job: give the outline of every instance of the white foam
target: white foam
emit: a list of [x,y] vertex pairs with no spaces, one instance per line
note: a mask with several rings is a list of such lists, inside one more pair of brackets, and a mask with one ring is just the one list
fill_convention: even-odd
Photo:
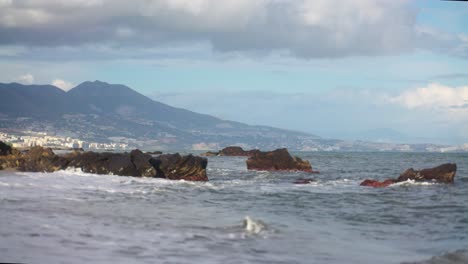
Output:
[[263,222],[259,220],[255,220],[251,218],[248,216],[247,215],[244,219],[243,224],[244,229],[247,233],[252,234],[258,234],[267,228],[266,224]]
[[418,186],[430,186],[438,184],[437,182],[418,182],[414,180],[409,179],[407,180],[402,182],[398,182],[390,185],[391,186],[413,186],[411,185]]

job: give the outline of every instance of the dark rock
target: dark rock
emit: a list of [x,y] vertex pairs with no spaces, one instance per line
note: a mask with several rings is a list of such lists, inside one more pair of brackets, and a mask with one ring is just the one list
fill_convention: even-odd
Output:
[[201,156],[211,157],[214,156],[218,156],[219,154],[219,152],[215,152],[209,151],[208,152],[202,153]]
[[105,153],[87,152],[81,153],[77,152],[64,156],[63,158],[69,161],[68,166],[83,169],[81,170],[88,173],[103,174],[110,174],[124,176],[147,177],[156,177],[156,170],[150,162],[151,156],[143,153],[139,150],[134,150],[129,153],[115,153],[103,152]]
[[0,156],[4,156],[12,154],[12,147],[8,145],[1,141],[0,142]]
[[379,188],[386,187],[392,184],[396,183],[396,180],[392,179],[388,179],[381,182],[374,180],[367,179],[362,182],[361,182],[360,186],[365,186]]
[[60,170],[66,168],[68,162],[57,155],[53,152],[51,148],[45,148],[38,146],[33,147],[23,155],[19,156],[17,169],[20,171],[41,172],[52,172]]
[[153,151],[151,152],[146,152],[146,154],[153,155],[159,155],[163,153],[162,151]]
[[457,168],[456,164],[447,163],[433,168],[425,169],[417,171],[412,168],[408,169],[399,176],[397,180],[399,182],[408,180],[421,181],[435,181],[443,183],[453,183]]
[[11,154],[0,156],[0,169],[13,169],[21,171],[42,172],[53,172],[71,167],[80,169],[84,172],[98,174],[110,174],[124,176],[147,177],[156,177],[165,178],[173,180],[202,181],[208,181],[206,173],[207,162],[207,158],[197,157],[192,155],[182,156],[178,154],[172,154],[162,155],[156,158],[144,153],[139,150],[134,150],[129,153],[115,153],[103,152],[103,153],[75,151],[61,156],[56,155],[50,148],[34,147],[25,153],[22,153],[14,149],[7,149],[6,153],[11,153]]
[[236,146],[230,146],[225,148],[218,152],[214,152],[210,151],[207,152],[202,154],[202,156],[241,156],[250,157],[259,152],[261,152],[260,151],[256,149],[252,150],[244,150],[243,148]]
[[167,178],[173,180],[201,181],[208,181],[206,173],[206,168],[208,162],[206,158],[199,157],[191,155],[183,156],[177,153],[175,154],[168,154],[162,155],[152,161],[157,167],[157,177]]
[[305,178],[298,178],[300,179],[296,179],[294,182],[294,184],[308,184],[315,181],[316,180]]
[[396,179],[389,179],[382,182],[367,179],[360,184],[361,186],[380,187],[385,187],[391,184],[398,182],[403,182],[409,180],[413,180],[419,182],[430,181],[434,181],[442,183],[453,183],[457,168],[456,164],[447,163],[433,168],[425,169],[416,172],[413,168],[408,169],[404,172]]
[[236,146],[229,146],[231,147],[227,147],[221,150],[218,155],[221,156],[243,156],[250,157],[260,152],[260,151],[256,149],[247,151],[240,147]]
[[247,160],[247,169],[250,170],[278,171],[296,171],[313,172],[311,165],[309,161],[303,160],[298,157],[294,157],[290,155],[287,149],[283,148],[284,149],[278,149],[273,151],[265,152],[258,151],[252,156]]

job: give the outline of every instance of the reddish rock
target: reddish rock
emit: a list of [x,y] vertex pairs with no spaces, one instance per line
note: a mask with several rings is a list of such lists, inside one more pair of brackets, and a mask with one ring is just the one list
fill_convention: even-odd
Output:
[[421,181],[435,181],[443,183],[453,183],[457,168],[456,164],[447,163],[436,167],[417,171],[412,168],[408,169],[399,176],[397,180],[399,182],[408,180]]
[[380,182],[376,180],[373,180],[367,179],[362,182],[361,182],[360,186],[365,186],[379,188],[386,187],[392,184],[396,183],[396,180],[392,179],[388,179],[384,181]]
[[396,179],[389,179],[382,182],[377,181],[373,180],[366,180],[359,185],[363,186],[380,187],[385,187],[391,184],[398,182],[403,182],[408,180],[412,180],[420,182],[429,181],[434,181],[442,183],[453,183],[457,168],[456,164],[447,163],[433,168],[425,169],[416,172],[413,168],[408,169],[404,172]]
[[316,180],[304,178],[299,178],[301,179],[296,179],[294,182],[294,184],[308,184],[315,181]]
[[256,153],[260,152],[260,151],[256,149],[252,150],[244,150],[243,148],[236,146],[230,146],[225,148],[218,152],[212,152],[210,151],[202,154],[202,156],[243,156],[248,157],[252,156]]
[[227,147],[221,150],[218,155],[221,156],[243,156],[250,157],[261,151],[256,149],[247,151],[240,147],[236,146],[229,146],[231,147]]
[[308,160],[303,160],[298,157],[291,156],[286,148],[278,149],[273,151],[265,152],[258,151],[246,161],[248,170],[276,171],[296,171],[313,172],[311,165]]

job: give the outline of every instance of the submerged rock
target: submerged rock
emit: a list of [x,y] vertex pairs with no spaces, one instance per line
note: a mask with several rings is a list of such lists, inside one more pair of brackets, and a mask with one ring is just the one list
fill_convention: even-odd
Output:
[[367,179],[360,184],[361,186],[380,187],[385,187],[394,183],[408,181],[406,180],[411,180],[419,182],[433,182],[433,181],[441,183],[453,183],[457,168],[456,164],[447,163],[433,168],[424,169],[419,171],[417,171],[412,168],[408,169],[404,172],[396,179],[388,179],[382,182]]
[[373,187],[377,188],[386,187],[392,184],[396,183],[396,180],[392,179],[388,179],[381,182],[374,180],[367,179],[360,183],[362,184],[359,185],[364,186]]
[[399,176],[397,180],[399,182],[408,180],[421,181],[435,181],[443,183],[453,183],[457,168],[456,164],[448,163],[432,168],[416,171],[412,168],[408,169]]
[[302,160],[301,158],[291,156],[286,148],[278,149],[273,151],[265,152],[258,151],[246,161],[248,170],[280,171],[296,171],[313,172],[310,162],[306,160]]
[[120,175],[121,176],[150,177],[166,178],[173,180],[204,181],[208,181],[206,173],[207,159],[191,155],[183,156],[179,154],[166,154],[155,158],[138,150],[134,150],[129,153],[115,153],[105,152],[101,153],[93,152],[74,152],[59,156],[54,153],[51,148],[34,147],[25,153],[22,153],[13,149],[7,153],[9,154],[0,156],[0,169],[13,169],[21,171],[40,172],[52,172],[68,168],[78,168],[87,173]]
[[311,183],[315,181],[314,179],[302,178],[298,178],[300,179],[296,179],[294,182],[294,184],[307,184]]
[[230,146],[225,148],[224,148],[218,152],[211,152],[211,151],[201,154],[204,156],[241,156],[250,157],[259,152],[261,152],[260,151],[256,149],[252,150],[244,150],[243,148],[236,146]]
[[219,152],[215,152],[210,151],[203,153],[202,152],[201,156],[211,157],[216,156],[218,156]]
[[146,154],[153,155],[160,155],[164,152],[160,151],[148,151],[150,152],[146,152]]
[[243,150],[243,148],[236,146],[230,146],[221,150],[218,155],[221,156],[244,156],[249,157],[254,155],[260,151],[256,149],[252,150]]

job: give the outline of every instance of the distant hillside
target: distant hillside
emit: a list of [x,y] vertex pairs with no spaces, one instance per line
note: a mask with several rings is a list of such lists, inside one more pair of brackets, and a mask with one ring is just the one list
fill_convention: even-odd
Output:
[[0,83],[0,95],[3,100],[0,106],[0,129],[28,129],[38,131],[56,132],[62,135],[75,136],[85,140],[113,141],[117,140],[125,141],[138,146],[166,148],[191,148],[195,145],[202,149],[204,145],[216,148],[234,144],[269,149],[280,147],[287,147],[300,150],[302,145],[314,142],[320,137],[310,134],[262,126],[250,126],[242,123],[224,120],[207,115],[197,113],[187,110],[173,107],[150,99],[126,86],[117,84],[110,84],[99,81],[85,82],[66,92],[56,87],[49,85],[23,85],[16,83],[4,84]]

